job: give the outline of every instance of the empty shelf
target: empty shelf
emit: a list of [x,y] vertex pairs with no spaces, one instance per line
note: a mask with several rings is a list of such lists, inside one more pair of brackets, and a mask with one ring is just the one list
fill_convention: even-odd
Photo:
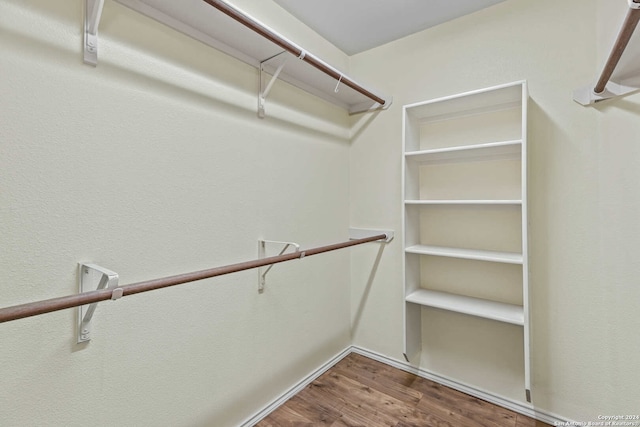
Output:
[[516,264],[523,264],[523,258],[522,254],[516,253],[468,249],[464,249],[424,245],[416,245],[405,248],[405,252],[410,253],[448,257],[476,260]]
[[445,200],[441,200],[431,199],[429,200],[406,200],[404,205],[522,205],[522,200],[463,200],[465,199],[457,200],[453,199]]
[[522,107],[523,99],[527,96],[525,82],[521,81],[499,86],[453,95],[405,106],[408,115],[413,120],[423,122],[444,120],[489,112]]
[[524,326],[524,320],[523,307],[515,305],[482,299],[422,289],[413,292],[406,297],[406,301],[424,306],[432,307],[485,318],[507,323]]
[[265,62],[285,52],[281,59],[289,58],[278,78],[354,113],[388,107],[392,100],[362,85],[276,32],[225,1],[179,0],[116,0],[120,3],[142,14],[150,17],[189,36],[257,68],[263,63],[267,73],[273,75],[279,64],[279,60],[272,62]]
[[497,142],[435,149],[407,152],[405,156],[407,160],[422,163],[438,163],[454,161],[470,161],[482,159],[488,160],[511,159],[517,158],[521,155],[522,149],[522,140],[515,140],[513,141]]

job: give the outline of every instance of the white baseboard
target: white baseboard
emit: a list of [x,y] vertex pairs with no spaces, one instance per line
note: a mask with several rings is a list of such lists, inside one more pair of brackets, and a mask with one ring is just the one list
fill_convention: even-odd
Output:
[[532,404],[516,401],[457,381],[413,366],[407,363],[358,346],[349,346],[300,381],[279,397],[274,400],[264,408],[241,424],[240,427],[252,427],[270,414],[341,360],[350,354],[355,353],[372,359],[390,366],[432,381],[494,404],[540,421],[553,425],[569,425],[570,421],[559,416],[542,410],[536,409]]

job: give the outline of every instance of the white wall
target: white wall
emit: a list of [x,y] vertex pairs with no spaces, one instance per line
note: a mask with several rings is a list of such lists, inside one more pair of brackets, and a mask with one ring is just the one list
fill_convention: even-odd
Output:
[[[257,258],[257,238],[298,241],[304,248],[346,239],[348,224],[348,126],[346,113],[311,96],[279,84],[274,87],[265,121],[256,117],[257,70],[107,0],[100,31],[98,68],[81,64],[82,0],[5,0],[0,3],[0,259],[0,307],[75,293],[77,262],[91,261],[118,272],[124,284]],[[95,315],[93,340],[87,345],[75,345],[75,310],[68,310],[0,325],[0,426],[136,426],[236,426],[349,344],[349,254],[343,250],[273,267],[264,295],[258,295],[256,270],[99,304]],[[279,23],[275,4],[270,19]],[[328,43],[316,45],[326,52]]]
[[[382,90],[394,95],[394,105],[367,125],[353,141],[350,156],[351,222],[401,229],[401,125],[402,105],[523,79],[528,80],[531,99],[529,103],[530,252],[533,335],[532,351],[533,399],[536,407],[574,420],[597,421],[597,415],[638,413],[640,366],[637,335],[640,325],[636,307],[640,298],[638,251],[639,236],[638,213],[640,206],[639,178],[640,94],[588,108],[572,102],[572,91],[596,79],[626,9],[624,0],[606,1],[510,0],[488,9],[352,57],[352,74],[378,83]],[[427,309],[423,313],[424,346],[421,367],[506,397],[523,401],[521,335],[515,327]],[[402,360],[402,249],[398,238],[387,250],[372,281],[370,257],[375,256],[375,248],[360,248],[352,254],[352,316],[354,343]],[[611,13],[619,19],[613,27],[600,25]]]

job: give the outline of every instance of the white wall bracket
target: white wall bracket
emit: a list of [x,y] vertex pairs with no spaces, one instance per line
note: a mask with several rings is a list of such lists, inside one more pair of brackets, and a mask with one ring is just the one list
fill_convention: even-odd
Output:
[[[122,297],[122,288],[117,288],[119,279],[118,274],[114,272],[94,264],[87,264],[79,263],[79,293],[108,288],[115,288],[112,294],[112,300]],[[98,303],[94,303],[78,307],[78,320],[77,343],[89,342],[91,338],[91,320]]]
[[[265,105],[266,99],[274,84],[284,67],[287,61],[286,51],[279,52],[280,53],[260,62],[259,73],[259,82],[258,105],[258,118],[265,118]],[[269,75],[265,70],[265,64],[273,59],[278,57],[282,57],[281,61],[266,86],[264,85],[265,75]]]
[[389,243],[393,240],[394,236],[394,230],[371,229],[349,228],[349,239],[352,240],[364,238],[384,233],[387,237],[383,240],[380,240],[380,242]]
[[85,64],[96,66],[97,62],[98,29],[104,4],[104,0],[85,0],[84,38],[84,44],[83,49],[84,53],[83,60]]
[[[633,38],[640,16],[640,0],[627,0],[628,6],[627,15],[617,37],[599,80],[592,85],[580,88],[574,91],[573,100],[582,105],[587,106],[609,99],[626,95],[640,90],[640,70],[637,65],[637,56],[640,46],[638,38]],[[632,52],[636,57],[627,55],[626,61],[624,55],[626,51]]]
[[[294,253],[300,252],[300,245],[296,243],[292,242],[286,242],[266,240],[262,240],[258,239],[258,259],[262,259],[266,257],[266,245],[269,244],[284,245],[283,249],[278,253],[278,256],[284,254],[289,247],[295,247]],[[273,264],[265,267],[261,267],[258,269],[259,279],[258,292],[263,294],[266,281],[266,276],[273,266]]]
[[611,81],[609,81],[606,86],[604,91],[601,93],[594,92],[594,84],[575,90],[573,95],[574,101],[582,105],[587,106],[609,99],[629,94],[636,91],[640,90],[640,87],[621,84]]

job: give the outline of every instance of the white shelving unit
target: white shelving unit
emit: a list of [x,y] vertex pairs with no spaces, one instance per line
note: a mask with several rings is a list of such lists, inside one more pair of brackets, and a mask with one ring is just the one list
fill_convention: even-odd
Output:
[[[430,344],[422,341],[422,308],[438,309],[515,325],[524,329],[524,386],[527,400],[531,401],[530,393],[528,256],[527,243],[527,87],[525,81],[508,84],[405,106],[403,112],[403,203],[404,211],[403,234],[405,253],[404,283],[405,291],[405,357],[412,363],[419,364],[422,347]],[[521,300],[510,302],[491,300],[473,294],[473,290],[492,283],[451,284],[452,292],[434,288],[430,280],[430,269],[423,267],[428,258],[431,266],[443,257],[453,261],[457,269],[470,271],[465,277],[473,277],[479,262],[498,263],[498,269],[522,268],[522,282],[512,284],[521,287]],[[459,289],[471,289],[468,295]]]

